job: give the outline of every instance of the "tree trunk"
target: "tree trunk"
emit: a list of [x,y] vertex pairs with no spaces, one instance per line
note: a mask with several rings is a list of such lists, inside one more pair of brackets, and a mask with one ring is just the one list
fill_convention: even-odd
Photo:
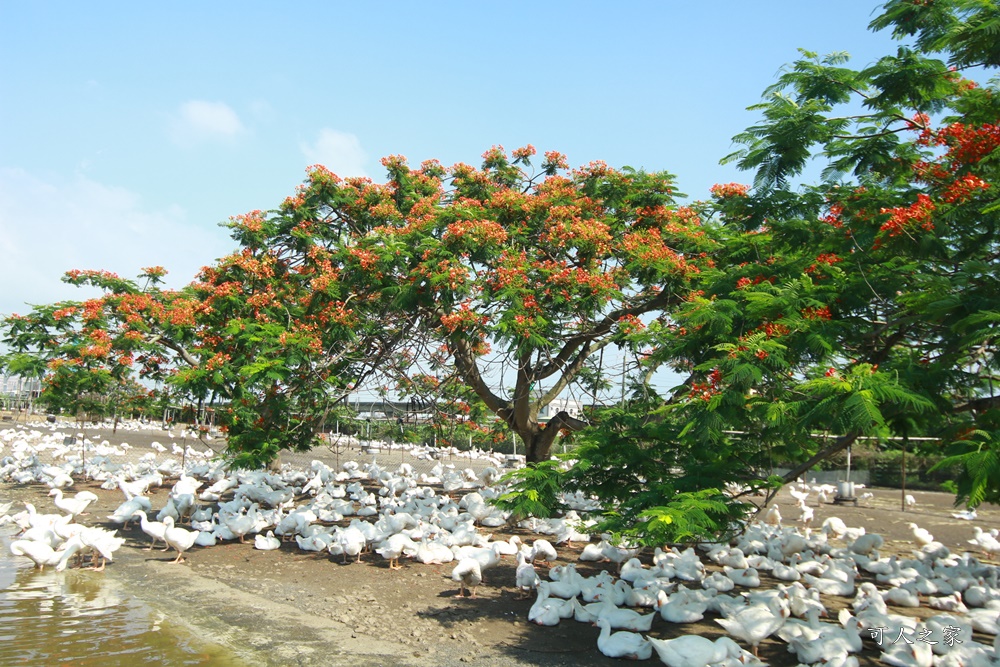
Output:
[[553,445],[560,431],[564,428],[575,431],[579,430],[585,427],[587,423],[569,415],[567,411],[561,411],[551,418],[547,424],[539,424],[537,420],[529,421],[524,429],[518,429],[508,419],[508,425],[516,435],[520,437],[525,447],[526,463],[536,463],[546,461],[551,458]]
[[541,432],[536,430],[534,433],[516,433],[515,437],[519,437],[524,445],[524,452],[526,463],[535,463],[548,460],[549,456],[550,447],[546,447],[541,437]]

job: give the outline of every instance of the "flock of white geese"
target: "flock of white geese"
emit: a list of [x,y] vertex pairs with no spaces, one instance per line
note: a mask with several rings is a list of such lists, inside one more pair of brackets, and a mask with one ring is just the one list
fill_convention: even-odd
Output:
[[[910,556],[880,554],[884,538],[831,517],[813,530],[810,500],[826,490],[802,484],[787,487],[805,526],[784,526],[776,509],[746,527],[734,542],[655,550],[651,562],[638,559],[638,549],[592,540],[577,512],[596,509],[593,501],[578,495],[565,498],[572,510],[559,520],[528,519],[520,525],[543,536],[526,545],[517,537],[494,541],[486,530],[505,526],[509,518],[487,502],[501,492],[497,468],[455,470],[439,463],[428,473],[418,474],[405,462],[392,469],[350,461],[335,469],[317,460],[308,469],[255,472],[229,470],[207,452],[186,449],[183,468],[175,458],[158,459],[159,447],[132,463],[115,460],[122,446],[92,453],[84,462],[76,449],[62,445],[62,434],[37,430],[0,430],[0,482],[48,484],[56,513],[43,513],[29,503],[18,513],[0,502],[0,523],[14,523],[21,531],[9,548],[44,567],[62,570],[76,560],[101,569],[125,541],[112,529],[75,523],[97,497],[92,492],[65,493],[79,479],[97,480],[104,489],[122,491],[122,504],[105,520],[124,528],[137,522],[153,546],[175,550],[177,564],[189,550],[222,541],[252,539],[255,549],[277,549],[287,541],[306,551],[324,551],[345,562],[374,551],[394,570],[404,557],[428,564],[454,563],[452,574],[461,595],[475,597],[485,571],[511,556],[517,560],[515,585],[524,598],[534,597],[527,620],[548,627],[569,619],[598,626],[597,649],[612,658],[650,659],[654,652],[669,667],[763,664],[757,656],[762,641],[783,641],[800,665],[855,666],[864,646],[878,650],[880,663],[905,667],[1000,667],[1000,569],[985,560],[1000,553],[997,532],[974,527],[969,551],[955,554],[914,523]],[[598,575],[585,578],[573,561],[557,565],[556,544],[585,543],[579,559],[614,563]],[[708,614],[726,633],[717,639],[683,632],[683,625],[702,621]],[[165,506],[153,509],[149,490],[173,482]]]

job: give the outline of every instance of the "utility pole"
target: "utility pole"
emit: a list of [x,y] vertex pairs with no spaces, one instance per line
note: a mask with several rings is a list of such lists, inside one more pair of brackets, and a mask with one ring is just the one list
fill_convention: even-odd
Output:
[[627,358],[623,352],[623,368],[622,372],[621,385],[620,404],[623,408],[625,400],[625,382],[627,367]]

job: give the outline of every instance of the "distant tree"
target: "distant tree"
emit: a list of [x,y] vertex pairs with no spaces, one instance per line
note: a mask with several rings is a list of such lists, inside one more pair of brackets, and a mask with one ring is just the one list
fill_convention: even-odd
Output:
[[216,402],[220,425],[228,434],[228,454],[240,466],[257,466],[273,461],[282,450],[306,450],[317,444],[329,408],[376,370],[408,328],[381,303],[377,292],[350,292],[350,282],[336,279],[340,269],[320,247],[300,256],[267,235],[281,222],[256,211],[229,221],[240,250],[203,269],[197,280],[180,291],[161,289],[162,267],[146,268],[137,282],[103,271],[70,271],[65,281],[99,288],[103,295],[95,299],[34,307],[29,314],[8,316],[3,320],[4,342],[18,359],[47,364],[45,398],[54,404],[71,409],[133,379],[163,382],[199,404],[198,416],[207,402]]

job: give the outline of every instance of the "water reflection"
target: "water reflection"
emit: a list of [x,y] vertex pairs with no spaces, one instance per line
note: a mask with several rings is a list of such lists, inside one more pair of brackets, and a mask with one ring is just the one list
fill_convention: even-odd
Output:
[[116,591],[100,573],[76,570],[57,572],[52,570],[38,571],[29,560],[16,558],[9,553],[10,534],[2,534],[0,538],[0,664],[99,666],[129,665],[172,666],[213,665],[239,667],[243,664],[221,649],[199,641],[179,627],[171,625],[162,615],[143,604]]

